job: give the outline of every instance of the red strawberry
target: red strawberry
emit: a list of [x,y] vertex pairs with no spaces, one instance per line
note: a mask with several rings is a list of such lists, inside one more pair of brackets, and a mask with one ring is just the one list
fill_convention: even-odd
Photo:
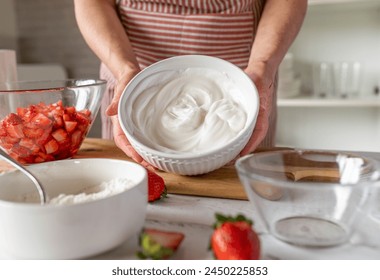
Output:
[[6,136],[7,134],[6,130],[3,124],[3,122],[0,122],[0,137]]
[[76,116],[76,120],[81,124],[83,124],[87,126],[90,122],[90,118],[86,115],[80,112],[77,112]]
[[77,130],[72,134],[71,139],[73,146],[79,146],[80,142],[81,144],[82,136],[82,132],[79,130]]
[[16,145],[12,147],[11,151],[16,154],[20,157],[26,157],[30,154],[30,150],[27,148],[23,146],[17,145]]
[[161,199],[162,197],[166,197],[167,194],[167,190],[163,178],[156,173],[151,171],[147,170],[148,174],[148,201],[151,202]]
[[71,121],[72,119],[70,115],[68,114],[63,114],[62,119],[63,117],[63,121]]
[[24,147],[30,150],[30,152],[34,153],[38,153],[40,149],[40,147],[36,144],[35,143],[32,139],[26,138],[24,138],[20,140],[19,145]]
[[51,140],[44,145],[45,151],[46,149],[46,154],[50,154],[54,153],[59,150],[59,145],[56,140],[53,139]]
[[22,123],[23,121],[22,120],[17,114],[11,113],[3,120],[3,124],[7,134],[11,137],[14,138],[23,138],[24,136],[24,134],[22,130],[23,126]]
[[64,121],[64,123],[66,131],[70,133],[74,131],[77,125],[77,122],[73,121]]
[[40,138],[44,133],[44,129],[40,128],[34,128],[24,127],[23,131],[25,136],[28,138]]
[[42,102],[23,108],[21,107],[16,109],[16,113],[11,113],[2,120],[0,120],[0,144],[5,149],[15,158],[25,163],[32,163],[62,159],[72,156],[77,152],[82,141],[88,131],[91,121],[91,111],[85,109],[77,113],[75,106],[64,107],[62,101],[47,105]]
[[139,239],[139,244],[142,250],[142,251],[137,253],[138,257],[145,259],[149,258],[157,260],[160,259],[166,259],[172,256],[178,248],[185,237],[183,233],[159,230],[155,229],[145,228],[141,233]]
[[17,124],[19,125],[7,125],[6,130],[7,134],[11,137],[19,139],[24,137],[24,134],[22,128],[23,128],[22,124]]
[[54,127],[55,129],[58,128],[62,127],[64,125],[63,120],[64,119],[60,116],[62,115],[56,114],[53,115],[54,121]]
[[38,127],[42,128],[46,128],[50,127],[53,123],[53,121],[48,117],[42,113],[39,113],[33,117],[31,121],[34,124]]
[[52,137],[57,141],[60,143],[65,141],[66,139],[67,141],[68,136],[67,132],[63,129],[61,128],[56,130],[52,133]]
[[70,107],[66,107],[65,110],[69,115],[70,113],[70,115],[75,113],[76,111],[75,107],[71,106]]
[[214,225],[215,229],[211,237],[211,248],[216,258],[222,260],[256,260],[260,258],[260,241],[257,234],[252,227],[252,221],[246,219],[242,214],[235,217],[226,217],[220,214],[216,214],[217,223]]

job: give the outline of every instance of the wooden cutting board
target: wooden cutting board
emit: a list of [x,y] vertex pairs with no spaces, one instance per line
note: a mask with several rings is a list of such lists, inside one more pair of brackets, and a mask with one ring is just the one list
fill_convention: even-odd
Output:
[[[230,166],[224,167],[207,174],[196,176],[184,176],[158,171],[158,174],[164,178],[167,187],[168,193],[211,197],[237,199],[242,200],[247,200],[247,197],[243,188],[239,180],[236,172],[234,166]],[[113,141],[93,138],[87,138],[82,145],[78,155],[74,158],[112,158],[132,161],[115,145]]]

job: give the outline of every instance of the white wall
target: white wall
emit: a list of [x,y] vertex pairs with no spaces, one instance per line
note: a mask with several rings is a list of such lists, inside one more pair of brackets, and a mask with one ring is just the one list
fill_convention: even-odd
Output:
[[17,49],[17,40],[18,34],[16,16],[14,4],[14,0],[1,0],[0,3],[0,48],[8,48]]
[[[31,65],[52,64],[62,65],[67,73],[69,78],[97,78],[99,74],[99,61],[85,43],[80,33],[75,20],[74,13],[74,5],[72,0],[0,0],[0,48],[9,48],[17,50],[17,58],[19,63]],[[98,117],[90,132],[91,137],[100,137],[101,125]]]

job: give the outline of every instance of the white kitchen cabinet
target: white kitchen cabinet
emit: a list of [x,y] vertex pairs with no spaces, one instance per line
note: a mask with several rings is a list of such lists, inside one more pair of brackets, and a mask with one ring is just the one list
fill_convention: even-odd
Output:
[[[293,55],[295,72],[302,81],[302,96],[284,99],[278,99],[277,145],[316,149],[329,149],[371,151],[380,151],[380,98],[374,89],[380,85],[380,0],[309,0],[309,9],[301,30],[290,51]],[[311,98],[312,84],[311,65],[320,62],[339,62],[341,61],[359,61],[362,66],[362,76],[360,90],[358,96],[350,99],[330,98]]]

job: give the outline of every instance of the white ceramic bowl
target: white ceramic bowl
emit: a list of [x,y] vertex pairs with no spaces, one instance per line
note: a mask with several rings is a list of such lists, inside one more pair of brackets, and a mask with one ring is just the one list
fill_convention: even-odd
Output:
[[[129,189],[117,194],[96,200],[70,205],[54,205],[50,204],[42,205],[38,204],[38,195],[34,187],[26,177],[18,171],[9,172],[0,176],[0,256],[4,258],[25,259],[78,259],[96,255],[114,248],[118,246],[141,230],[145,220],[147,201],[147,179],[146,170],[137,164],[126,161],[109,159],[70,159],[33,165],[28,167],[41,181],[45,188],[50,199],[62,193],[69,194],[76,194],[82,191],[84,187],[98,185],[103,182],[107,182],[114,178],[127,178],[135,183]],[[23,198],[37,196],[36,203],[24,203],[20,202]]]
[[266,227],[268,232],[283,241],[300,246],[322,247],[339,245],[348,241],[355,229],[357,215],[371,198],[373,190],[378,190],[380,185],[380,175],[378,163],[371,159],[352,154],[309,150],[281,150],[279,151],[257,153],[245,156],[236,161],[236,166],[239,177],[252,204],[253,211],[257,213]]
[[[257,90],[251,79],[247,76],[243,70],[228,62],[218,58],[200,55],[186,55],[174,57],[160,61],[146,68],[133,78],[126,87],[121,97],[119,105],[119,118],[121,126],[132,146],[143,158],[143,159],[159,169],[169,172],[184,175],[195,175],[207,173],[217,169],[223,166],[238,156],[238,155],[247,143],[252,134],[255,125],[259,107],[259,99]],[[173,73],[184,70],[189,68],[198,68],[215,70],[221,73],[233,81],[238,87],[240,92],[237,97],[239,103],[245,106],[246,116],[246,122],[244,127],[240,133],[230,141],[219,147],[211,148],[207,151],[194,153],[171,152],[164,152],[146,144],[142,139],[145,134],[135,124],[132,117],[134,110],[139,110],[132,105],[146,88],[159,84],[164,79],[169,79]]]

